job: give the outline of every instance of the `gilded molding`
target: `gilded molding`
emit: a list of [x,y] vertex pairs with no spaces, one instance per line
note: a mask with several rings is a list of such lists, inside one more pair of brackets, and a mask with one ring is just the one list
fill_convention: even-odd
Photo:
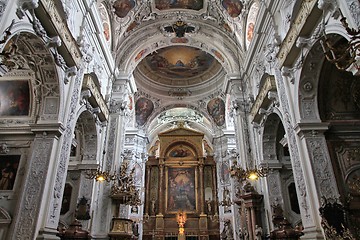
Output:
[[279,63],[279,67],[283,65],[286,59],[286,58],[294,46],[299,35],[304,26],[308,19],[308,18],[315,7],[317,3],[317,0],[303,0],[299,11],[287,34],[280,47],[280,49],[277,55]]
[[56,29],[62,30],[57,32],[61,38],[63,44],[77,66],[81,63],[81,53],[76,42],[71,33],[64,18],[61,15],[59,11],[55,5],[55,2],[53,1],[44,0],[40,0],[41,4],[42,4],[43,8],[49,16],[51,21],[54,26],[55,30]]
[[276,85],[275,80],[273,76],[269,76],[265,81],[257,96],[257,97],[251,109],[250,114],[251,115],[253,119],[251,120],[254,122],[259,122],[261,119],[261,115],[259,112],[261,107],[262,108],[267,109],[273,101],[268,97],[269,92],[274,91],[276,91]]

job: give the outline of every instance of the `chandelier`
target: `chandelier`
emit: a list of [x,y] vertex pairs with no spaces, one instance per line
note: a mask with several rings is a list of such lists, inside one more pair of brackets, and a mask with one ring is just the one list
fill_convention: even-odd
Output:
[[253,180],[253,181],[257,180],[262,177],[266,177],[269,171],[269,169],[267,168],[262,168],[264,167],[259,168],[255,167],[255,168],[244,169],[241,167],[234,165],[233,165],[230,170],[230,173],[231,177],[235,177],[241,182],[242,182],[246,180]]
[[116,174],[112,174],[108,171],[102,171],[100,168],[100,167],[95,170],[88,170],[90,169],[85,170],[85,177],[88,179],[94,179],[98,182],[104,182],[104,181],[108,182],[112,181],[116,179]]
[[357,70],[360,70],[360,66],[356,64],[360,57],[360,29],[357,30],[349,27],[347,22],[346,17],[342,16],[340,20],[341,23],[350,37],[349,41],[347,42],[336,43],[332,43],[329,38],[325,35],[325,40],[320,40],[325,56],[329,62],[333,63],[340,70],[347,70],[353,63]]

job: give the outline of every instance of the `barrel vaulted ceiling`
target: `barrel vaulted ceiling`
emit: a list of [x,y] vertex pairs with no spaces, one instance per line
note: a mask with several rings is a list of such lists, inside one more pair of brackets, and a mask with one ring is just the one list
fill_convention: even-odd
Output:
[[[214,122],[214,118],[206,108],[206,104],[216,97],[226,101],[224,90],[229,76],[239,76],[241,71],[241,64],[244,59],[246,48],[251,40],[256,14],[250,12],[256,1],[238,0],[170,0],[110,0],[101,3],[99,9],[103,23],[104,35],[114,56],[119,75],[125,76],[132,76],[137,87],[138,97],[147,96],[155,105],[148,120],[148,126],[165,114],[169,110],[175,108],[189,108],[194,110],[210,121]],[[216,124],[223,124],[222,120]]]

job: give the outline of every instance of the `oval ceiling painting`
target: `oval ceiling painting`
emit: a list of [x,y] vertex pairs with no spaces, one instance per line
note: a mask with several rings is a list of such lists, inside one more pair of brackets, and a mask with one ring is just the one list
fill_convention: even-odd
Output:
[[209,114],[210,114],[217,126],[222,126],[225,122],[225,105],[224,101],[220,98],[214,98],[208,102],[207,109]]
[[109,45],[111,44],[111,28],[110,19],[108,13],[104,4],[100,4],[98,9],[99,9],[100,16],[103,24],[103,29],[104,36],[106,40]]
[[135,6],[135,1],[133,0],[116,0],[113,5],[114,9],[115,9],[115,13],[118,17],[122,18],[126,17],[126,16]]
[[145,58],[146,63],[154,74],[158,74],[160,77],[182,79],[197,77],[209,69],[216,60],[209,54],[197,48],[190,47],[184,46],[173,46],[157,50],[155,53],[150,55]]
[[199,10],[203,8],[203,0],[185,0],[187,1],[181,0],[155,0],[155,7],[160,10],[177,9],[184,9]]
[[135,114],[136,122],[139,126],[143,126],[153,111],[154,107],[154,105],[152,101],[146,98],[140,98],[136,101],[135,108]]
[[223,0],[222,3],[222,5],[230,16],[234,18],[239,16],[242,10],[243,6],[243,5],[240,0]]
[[254,29],[256,21],[256,19],[259,7],[257,3],[255,2],[250,8],[247,20],[246,29],[246,45],[248,48],[250,44],[254,34]]

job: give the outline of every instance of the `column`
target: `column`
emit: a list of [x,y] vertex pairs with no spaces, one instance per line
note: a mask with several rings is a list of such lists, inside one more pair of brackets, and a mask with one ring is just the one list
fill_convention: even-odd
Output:
[[158,204],[159,205],[158,208],[159,210],[158,215],[160,215],[162,216],[164,212],[164,178],[165,178],[164,169],[165,167],[163,162],[165,161],[162,159],[160,159],[159,162],[160,163],[159,166],[159,187]]
[[[31,154],[26,161],[28,161],[24,178],[25,179],[23,191],[19,195],[18,210],[14,216],[13,220],[13,224],[10,230],[9,239],[35,239],[39,231],[45,232],[43,239],[60,239],[56,236],[57,230],[56,231],[57,225],[43,225],[47,215],[46,212],[49,208],[49,195],[52,194],[54,182],[58,180],[53,177],[58,169],[56,170],[58,158],[56,157],[58,153],[60,145],[60,137],[65,129],[59,124],[38,124],[32,126],[32,132],[36,133],[31,148]],[[56,214],[52,217],[56,218]]]
[[303,151],[299,151],[302,147],[298,145],[298,140],[293,123],[292,114],[290,110],[289,100],[287,96],[290,89],[286,89],[285,82],[287,82],[283,77],[279,69],[276,69],[275,74],[275,78],[278,90],[280,103],[283,110],[283,117],[284,115],[283,124],[286,132],[290,152],[293,171],[300,209],[301,217],[304,228],[304,235],[301,239],[323,239],[323,234],[321,230],[321,226],[319,220],[319,199],[317,195],[316,190],[312,187],[313,183],[312,184],[313,179],[306,176],[307,168],[306,164],[300,155]]
[[218,193],[217,184],[216,165],[212,165],[211,168],[212,166],[212,171],[213,187],[212,185],[213,189],[214,209],[214,214],[219,214],[218,209],[219,211],[218,206],[219,206],[218,197]]
[[151,166],[146,166],[146,181],[145,179],[146,185],[146,197],[145,197],[147,204],[145,206],[145,215],[149,215],[149,204],[151,204],[150,193],[150,187],[151,171]]
[[203,180],[204,168],[203,161],[199,161],[201,162],[198,167],[199,171],[198,179],[199,179],[200,201],[200,209],[201,215],[204,215],[204,204],[205,206],[204,199],[204,178]]
[[[312,204],[317,211],[314,214],[313,219],[317,225],[321,225],[321,218],[318,209],[320,208],[321,198],[332,199],[339,199],[340,195],[338,190],[335,176],[324,133],[329,128],[327,123],[316,123],[297,124],[296,130],[300,138],[299,149],[303,149],[302,153],[306,153],[307,154],[301,157],[304,167],[304,174],[307,180],[308,178],[307,185],[309,190],[312,194],[310,195]],[[304,232],[306,232],[305,228]]]
[[[109,122],[105,130],[103,130],[105,142],[103,144],[103,149],[105,149],[105,156],[101,163],[102,169],[113,172],[115,171],[115,166],[119,167],[122,159],[121,156],[124,146],[125,126],[126,110],[127,112],[126,103],[128,92],[128,79],[118,79],[117,78],[113,84],[112,89],[112,97],[110,101],[110,111]],[[99,195],[98,204],[96,212],[97,212],[92,221],[92,230],[91,234],[94,239],[102,239],[108,237],[111,227],[111,221],[113,216],[115,216],[116,209],[120,205],[114,206],[118,203],[113,203],[109,196],[110,194],[111,183],[101,182],[103,183],[97,183],[99,187]]]

